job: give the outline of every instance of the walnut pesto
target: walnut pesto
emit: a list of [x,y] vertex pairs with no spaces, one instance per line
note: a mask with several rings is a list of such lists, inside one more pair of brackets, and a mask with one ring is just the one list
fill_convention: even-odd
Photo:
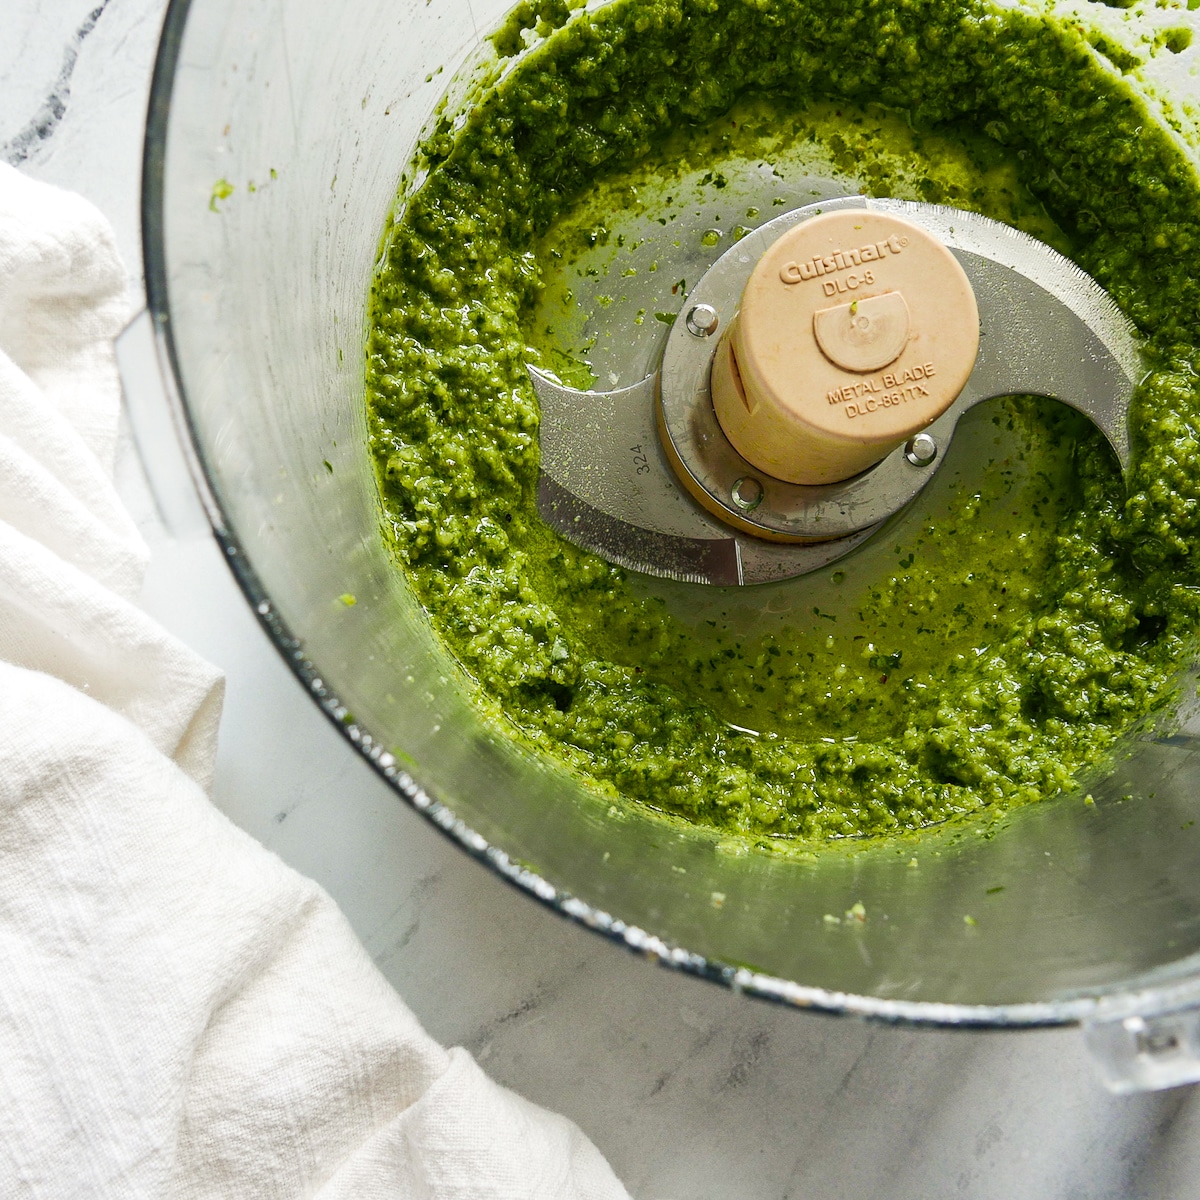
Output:
[[[525,3],[493,43],[513,60],[457,122],[446,121],[424,147],[429,172],[389,228],[371,296],[366,399],[388,540],[436,629],[513,736],[628,800],[751,838],[792,839],[810,847],[828,839],[889,833],[1041,799],[1063,789],[1173,695],[1200,617],[1200,289],[1200,189],[1182,150],[1076,27],[1036,10],[954,0],[616,0],[590,14]],[[719,199],[748,163],[772,163],[781,180],[802,159],[847,179],[847,189],[948,203],[1015,224],[1065,250],[1106,287],[1145,336],[1153,369],[1133,402],[1134,462],[1127,491],[1106,443],[1082,418],[1046,400],[998,400],[965,418],[945,469],[918,503],[836,568],[778,586],[722,591],[633,577],[560,539],[537,518],[538,412],[524,364],[535,362],[587,382],[589,346],[565,343],[549,317],[571,308],[564,265],[580,264],[606,240],[604,214],[688,178]],[[630,316],[630,329],[674,319],[672,311]]]

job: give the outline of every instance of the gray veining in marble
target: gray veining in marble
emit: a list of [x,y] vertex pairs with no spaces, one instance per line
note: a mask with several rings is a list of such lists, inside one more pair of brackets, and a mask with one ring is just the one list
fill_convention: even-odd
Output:
[[[497,1079],[576,1120],[605,1152],[638,1200],[942,1200],[1182,1200],[1200,1195],[1200,1095],[1194,1088],[1118,1100],[1100,1089],[1076,1030],[970,1034],[878,1027],[775,1008],[657,968],[552,915],[483,871],[395,799],[318,715],[263,638],[210,542],[167,540],[128,452],[122,462],[121,487],[156,551],[143,598],[148,610],[229,672],[216,798],[228,815],[333,893],[381,967],[436,1037],[469,1047]],[[33,175],[83,192],[110,216],[137,289],[140,132],[163,0],[4,0],[0,19],[0,156]]]
[[61,65],[44,99],[30,118],[0,149],[0,157],[10,165],[20,166],[44,143],[49,142],[66,112],[71,90],[71,81],[83,42],[94,30],[110,0],[104,0],[99,6],[88,12],[74,32],[67,40],[62,55]]

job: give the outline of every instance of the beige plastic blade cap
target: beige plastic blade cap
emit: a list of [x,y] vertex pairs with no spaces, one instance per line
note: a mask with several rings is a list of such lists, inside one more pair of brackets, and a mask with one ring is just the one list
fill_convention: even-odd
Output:
[[798,484],[826,484],[849,478],[870,467],[938,418],[957,397],[974,367],[979,345],[979,317],[971,284],[951,252],[929,232],[898,217],[866,210],[843,210],[807,219],[781,236],[758,262],[743,293],[740,309],[718,348],[712,368],[712,396],[718,419],[734,447],[756,467],[779,479]]

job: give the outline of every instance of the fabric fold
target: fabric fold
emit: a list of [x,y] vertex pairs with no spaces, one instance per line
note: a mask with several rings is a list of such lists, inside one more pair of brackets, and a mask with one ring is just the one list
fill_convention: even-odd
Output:
[[113,470],[120,396],[113,342],[129,315],[126,276],[112,229],[101,213],[80,196],[31,180],[4,163],[0,168],[0,345],[54,407],[70,421],[106,472]]

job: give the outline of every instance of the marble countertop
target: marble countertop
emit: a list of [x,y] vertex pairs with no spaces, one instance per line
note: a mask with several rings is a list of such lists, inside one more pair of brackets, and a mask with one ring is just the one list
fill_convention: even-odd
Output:
[[[208,538],[172,541],[161,528],[131,450],[121,461],[120,486],[155,551],[142,600],[146,608],[229,674],[215,797],[230,817],[333,893],[383,971],[436,1038],[470,1049],[496,1079],[575,1120],[606,1154],[637,1200],[863,1200],[1181,1198],[1200,1194],[1200,1095],[1194,1088],[1118,1099],[1101,1089],[1077,1030],[969,1034],[876,1026],[777,1008],[656,967],[548,912],[481,869],[402,804],[336,735],[275,656]],[[138,186],[143,117],[164,0],[8,0],[0,9],[0,157],[32,175],[84,193],[109,216],[139,292]]]

